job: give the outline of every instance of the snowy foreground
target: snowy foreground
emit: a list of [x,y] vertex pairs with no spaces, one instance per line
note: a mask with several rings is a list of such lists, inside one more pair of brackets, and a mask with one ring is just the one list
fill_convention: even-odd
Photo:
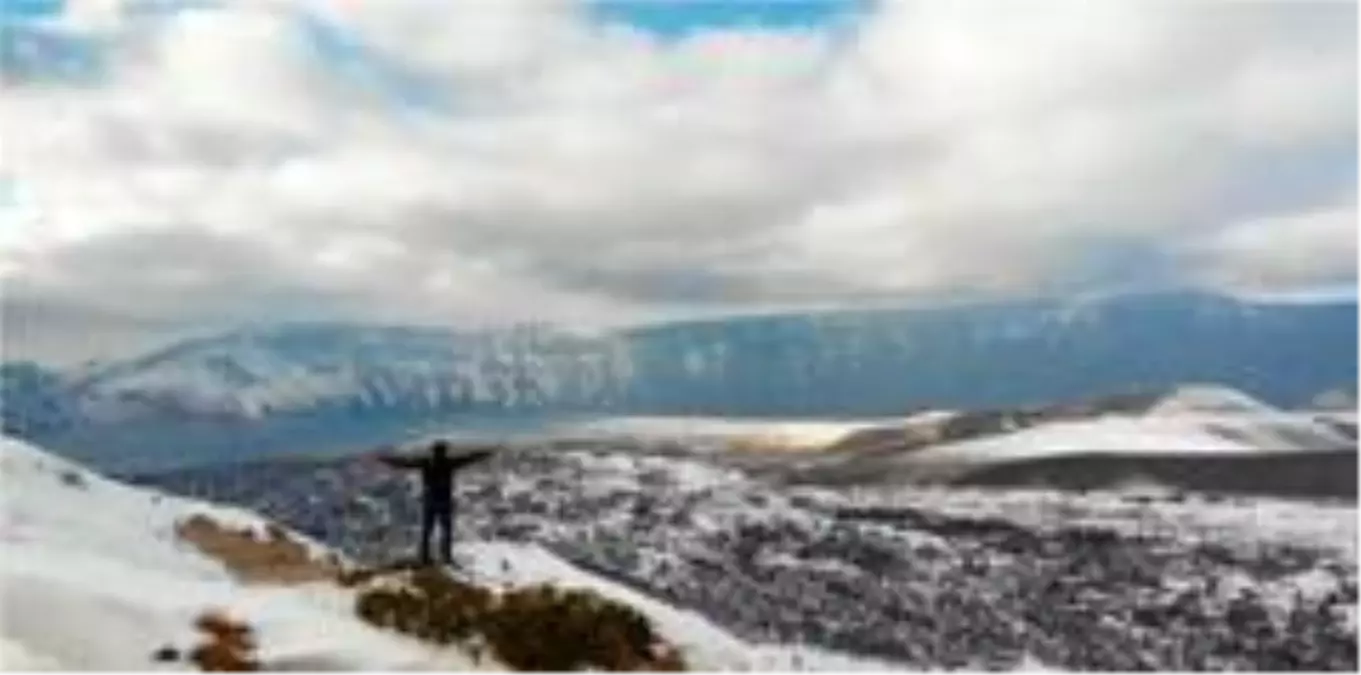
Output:
[[[459,477],[458,565],[480,585],[546,582],[588,589],[640,609],[692,667],[708,670],[1056,669],[1099,670],[1357,670],[1357,532],[1355,483],[1324,493],[1293,490],[1288,482],[1355,458],[1355,428],[1313,414],[1281,413],[1224,390],[1191,389],[1160,400],[1110,409],[925,414],[892,425],[851,423],[843,430],[703,421],[680,428],[656,419],[519,443]],[[156,651],[193,649],[196,617],[216,609],[255,629],[262,663],[269,668],[498,670],[501,664],[373,628],[354,617],[354,594],[324,577],[297,582],[242,577],[186,539],[178,527],[195,515],[266,534],[275,522],[298,534],[303,558],[383,565],[409,556],[418,519],[414,482],[362,459],[284,459],[137,476],[138,487],[116,482],[19,441],[0,439],[0,541],[0,664],[9,669],[181,669],[188,664],[152,660]],[[1061,483],[1075,474],[1099,487],[1077,491],[1035,487],[1032,476]],[[714,436],[747,440],[716,446]],[[1237,481],[1251,468],[1261,480]]]
[[1,664],[6,669],[138,670],[158,667],[151,655],[165,645],[187,652],[200,638],[192,627],[196,616],[216,608],[253,626],[259,635],[261,656],[270,666],[282,668],[464,669],[474,667],[465,655],[450,651],[436,652],[410,640],[372,629],[353,618],[350,601],[339,588],[322,584],[292,586],[244,585],[234,580],[225,567],[177,537],[175,523],[196,513],[226,524],[264,528],[264,520],[245,511],[171,497],[113,482],[17,441],[4,439],[0,447],[4,494],[3,515],[4,558],[0,562]]
[[[193,626],[196,617],[215,609],[255,629],[262,663],[270,669],[343,670],[498,670],[498,665],[451,648],[438,648],[368,626],[353,616],[353,593],[327,581],[287,585],[239,582],[225,566],[179,537],[175,525],[198,513],[229,527],[257,529],[263,536],[269,521],[246,510],[172,496],[115,482],[24,443],[3,437],[0,441],[0,473],[4,499],[0,522],[5,554],[0,562],[0,666],[7,670],[109,670],[184,669],[188,663],[156,663],[152,654],[167,647],[186,653],[202,639]],[[654,621],[665,638],[681,646],[692,665],[708,669],[866,669],[887,665],[803,648],[753,646],[691,612],[683,611],[581,570],[534,546],[506,543],[485,543],[463,546],[458,554],[476,576],[487,580],[521,583],[553,581],[566,586],[586,587],[636,605]],[[300,537],[318,559],[331,553],[322,545]]]
[[[460,477],[458,525],[462,539],[515,544],[465,544],[461,555],[486,575],[501,573],[486,562],[513,545],[506,559],[532,561],[535,573],[613,580],[629,602],[648,608],[661,626],[703,620],[727,641],[702,637],[681,644],[715,649],[711,662],[725,662],[726,644],[754,659],[770,652],[743,648],[750,644],[798,644],[890,663],[902,669],[1253,670],[1356,670],[1356,502],[1114,490],[1078,492],[891,485],[825,486],[780,483],[724,463],[710,451],[689,452],[673,443],[618,440],[543,444],[509,449]],[[161,487],[253,507],[363,561],[382,562],[414,547],[417,503],[411,481],[360,460],[300,460],[192,470],[143,478]],[[844,669],[844,663],[799,656],[788,667]]]

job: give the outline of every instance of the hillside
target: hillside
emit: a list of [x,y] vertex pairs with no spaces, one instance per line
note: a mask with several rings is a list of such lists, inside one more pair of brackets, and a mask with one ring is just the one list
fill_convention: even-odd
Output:
[[[0,437],[0,478],[4,490],[0,526],[6,550],[0,565],[0,666],[7,670],[49,669],[94,670],[194,669],[197,657],[244,659],[265,670],[505,670],[498,658],[455,645],[439,646],[369,625],[358,615],[359,597],[376,586],[344,581],[364,568],[320,542],[248,511],[121,484],[24,443]],[[796,646],[750,644],[695,615],[583,571],[534,545],[487,541],[459,547],[463,574],[485,589],[533,588],[542,584],[590,592],[592,597],[634,608],[680,649],[686,665],[703,669],[883,669],[887,664]],[[400,582],[401,574],[380,571],[375,583],[389,587]],[[200,647],[233,643],[229,653]],[[523,649],[560,649],[564,646],[524,644]]]
[[361,448],[416,427],[457,417],[498,418],[552,415],[673,415],[823,417],[899,416],[917,409],[1011,408],[1115,394],[1161,392],[1192,381],[1233,387],[1275,405],[1301,406],[1324,391],[1355,389],[1356,303],[1283,304],[1253,303],[1200,294],[1169,293],[1076,301],[1040,300],[1007,304],[737,318],[653,326],[584,337],[543,325],[476,333],[424,328],[307,324],[251,329],[182,344],[78,373],[51,373],[31,364],[13,364],[0,371],[5,429],[88,461],[144,455],[147,463],[167,462],[187,452],[211,462],[284,448],[334,449],[348,439]]
[[[208,613],[230,616],[251,626],[258,635],[260,659],[271,667],[322,669],[464,669],[476,666],[467,655],[451,651],[435,654],[410,641],[379,633],[355,620],[338,588],[246,584],[235,578],[221,562],[193,548],[176,533],[179,524],[197,515],[226,526],[265,530],[268,521],[247,512],[124,486],[14,440],[0,440],[0,465],[3,469],[5,554],[0,566],[0,594],[4,599],[0,629],[6,647],[3,658],[5,669],[53,668],[81,670],[139,670],[159,665],[153,654],[162,649],[186,654],[201,641],[193,626]],[[313,544],[318,559],[324,555],[323,548]]]
[[[1097,489],[1084,494],[1059,491],[913,486],[884,481],[848,486],[771,483],[724,463],[724,453],[694,452],[674,443],[617,437],[585,443],[544,440],[510,449],[460,476],[457,483],[459,556],[478,558],[486,540],[533,546],[595,579],[606,579],[654,601],[695,614],[748,644],[791,644],[889,662],[900,670],[1057,668],[1063,670],[1346,670],[1356,668],[1356,511],[1355,502]],[[145,476],[149,485],[254,507],[363,561],[381,561],[394,550],[409,550],[417,537],[418,489],[406,476],[380,471],[361,459],[316,459],[193,469]]]
[[1002,487],[1044,486],[1071,489],[1116,488],[1137,483],[1185,492],[1263,496],[1356,499],[1357,438],[1325,411],[1282,411],[1224,386],[1185,386],[1161,396],[1126,397],[1012,410],[941,411],[909,418],[902,422],[851,430],[819,452],[803,455],[794,463],[743,457],[737,461],[779,480],[820,484],[939,484]]
[[[695,454],[617,440],[584,447],[539,446],[507,451],[459,480],[458,582],[486,589],[552,587],[585,591],[642,615],[689,667],[710,670],[823,670],[975,668],[1355,670],[1356,526],[1354,504],[1188,495],[1175,500],[1105,491],[1080,496],[1049,492],[861,486],[850,490],[772,485],[721,463],[722,454]],[[0,629],[6,668],[184,668],[209,645],[232,642],[226,655],[275,669],[499,669],[499,661],[472,647],[435,646],[396,630],[359,600],[376,589],[404,587],[398,561],[413,547],[416,487],[404,476],[378,471],[363,459],[274,461],[148,475],[139,489],[114,482],[16,440],[0,443],[5,555],[0,564]],[[376,585],[344,581],[366,568],[380,573]]]

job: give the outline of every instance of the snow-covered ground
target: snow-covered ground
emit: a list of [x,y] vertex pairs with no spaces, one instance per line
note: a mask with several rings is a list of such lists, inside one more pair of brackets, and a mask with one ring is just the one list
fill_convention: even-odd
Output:
[[0,525],[5,551],[0,563],[0,667],[7,669],[115,670],[182,669],[186,664],[157,664],[153,652],[169,645],[185,654],[200,641],[192,623],[204,613],[215,609],[254,628],[261,658],[269,667],[315,669],[471,669],[475,663],[456,649],[435,650],[407,638],[369,628],[352,615],[352,598],[336,586],[321,584],[290,586],[246,585],[235,580],[221,563],[204,555],[175,534],[176,522],[201,513],[226,526],[264,528],[266,521],[240,509],[212,505],[122,485],[13,439],[0,439],[0,475],[4,497]]
[[[4,544],[0,567],[0,668],[7,670],[111,670],[184,669],[187,663],[156,663],[152,654],[165,646],[186,653],[202,640],[192,625],[205,612],[217,610],[254,628],[260,661],[271,669],[338,670],[499,670],[494,661],[476,661],[459,649],[430,646],[398,634],[372,628],[353,616],[354,592],[325,581],[290,585],[247,584],[233,577],[228,568],[179,537],[175,526],[198,513],[230,528],[248,528],[264,535],[271,522],[245,509],[218,505],[117,483],[25,443],[0,437],[0,480],[3,508],[0,512],[0,540]],[[662,636],[680,647],[690,664],[713,670],[827,669],[882,670],[896,667],[886,662],[851,657],[809,647],[752,644],[741,640],[694,612],[682,610],[584,571],[534,545],[490,542],[462,545],[458,556],[483,582],[516,584],[546,582],[588,588],[637,607],[653,620]],[[314,556],[336,555],[326,546],[290,531],[289,536],[304,543]]]
[[[697,664],[731,659],[730,642],[709,637],[719,629],[743,645],[805,645],[857,656],[855,668],[872,667],[879,658],[905,668],[1136,670],[1286,669],[1288,660],[1320,670],[1355,669],[1356,540],[1355,503],[1103,491],[1075,492],[903,486],[787,485],[723,463],[723,454],[615,441],[511,448],[459,477],[457,527],[468,564],[489,579],[543,579],[590,586],[646,609],[674,640],[693,647]],[[199,470],[148,478],[173,489],[254,506],[364,560],[383,561],[415,545],[418,501],[406,476],[371,471],[362,462],[320,461]],[[786,647],[754,647],[728,667],[852,668],[820,652],[796,659]]]
[[910,462],[960,461],[968,462],[1007,461],[1073,454],[1126,454],[1245,453],[1339,448],[1347,446],[1345,439],[1308,417],[1241,417],[1229,414],[1188,413],[1181,415],[1153,415],[1141,417],[1110,416],[1089,420],[1054,422],[1011,433],[934,446],[915,453],[904,459]]
[[1084,418],[1055,420],[1006,433],[993,434],[952,443],[942,443],[913,454],[910,461],[931,462],[949,460],[970,462],[1007,461],[1080,453],[1135,454],[1153,453],[1166,454],[1317,450],[1354,447],[1355,442],[1317,419],[1314,413],[1278,410],[1233,389],[1210,386],[1187,386],[1174,391],[1141,411],[1097,414]]
[[853,657],[811,647],[782,645],[755,645],[742,641],[697,612],[678,608],[632,588],[583,571],[540,547],[498,542],[463,545],[456,550],[456,557],[465,562],[477,581],[492,584],[524,585],[548,582],[564,587],[591,589],[605,597],[636,607],[651,619],[659,631],[682,650],[690,667],[697,670],[749,671],[830,670],[876,671],[901,669],[901,665],[872,659]]
[[[1270,561],[1274,550],[1308,551],[1319,560],[1309,569],[1273,572],[1261,580],[1238,570],[1220,577],[1226,593],[1248,592],[1280,615],[1288,614],[1292,602],[1316,601],[1339,588],[1331,571],[1343,568],[1355,569],[1358,550],[1358,526],[1356,504],[1306,502],[1258,497],[1221,497],[1209,499],[1199,495],[1186,495],[1170,500],[1158,490],[1097,491],[1077,498],[1053,491],[1013,489],[1004,491],[980,489],[932,487],[905,489],[879,486],[835,492],[809,490],[809,496],[825,504],[841,504],[844,508],[885,512],[926,510],[941,517],[975,521],[999,518],[1040,532],[1074,528],[1092,528],[1144,540],[1213,542],[1241,560]],[[1342,620],[1350,633],[1357,631],[1357,612],[1355,604],[1345,607]],[[1193,585],[1197,580],[1187,578],[1168,585]]]
[[[651,419],[612,420],[577,426],[567,439],[600,434],[588,444],[550,442],[506,452],[460,481],[461,562],[485,583],[551,583],[589,588],[642,610],[693,665],[710,670],[875,670],[911,667],[1131,668],[1160,664],[1282,665],[1244,650],[1254,620],[1282,653],[1328,669],[1355,665],[1356,503],[1163,493],[988,490],[890,484],[794,486],[773,483],[726,456],[756,453],[772,460],[861,459],[877,479],[901,476],[885,469],[930,466],[1014,466],[1068,456],[1179,457],[1267,456],[1290,459],[1342,438],[1336,429],[1305,414],[1284,413],[1218,390],[1192,388],[1135,411],[1056,420],[898,452],[715,453],[705,439],[735,440],[806,448],[882,422],[861,419],[800,424],[765,420]],[[265,534],[270,523],[252,508],[314,537],[295,536],[318,558],[342,551],[368,563],[403,557],[411,544],[412,502],[407,477],[379,473],[360,462],[326,461],[251,465],[163,476],[161,485],[242,507],[221,506],[113,481],[25,443],[0,437],[0,665],[7,669],[177,669],[185,664],[153,662],[152,653],[166,645],[185,651],[198,642],[194,618],[215,608],[250,625],[259,637],[259,657],[270,667],[316,669],[492,669],[457,649],[437,648],[363,624],[353,616],[353,593],[327,582],[287,585],[247,584],[176,534],[176,525],[195,514]],[[949,424],[957,415],[943,411],[910,418],[908,427]],[[1188,624],[1166,629],[1145,627],[1146,612]],[[1270,613],[1268,619],[1234,619],[1236,608]],[[1098,611],[1123,618],[1109,625],[1089,620]],[[1229,633],[1205,627],[1241,620]],[[1228,656],[1193,652],[1214,644]]]
[[622,439],[630,442],[683,444],[689,452],[720,451],[751,453],[834,450],[855,432],[901,429],[913,452],[900,457],[900,464],[929,466],[989,464],[1076,454],[1155,454],[1236,453],[1353,448],[1356,443],[1328,422],[1355,418],[1354,412],[1279,410],[1231,388],[1189,384],[1134,410],[1096,410],[1070,414],[1062,413],[1032,426],[1021,422],[1000,424],[1002,428],[963,433],[961,438],[949,438],[943,428],[975,413],[946,410],[925,411],[904,417],[799,419],[680,416],[627,416],[548,420],[516,431],[448,428],[439,436],[467,440],[565,441],[570,440],[605,442]]
[[905,484],[939,483],[1025,486],[1033,482],[1070,487],[1114,487],[1129,481],[1151,480],[1184,490],[1285,495],[1316,494],[1336,497],[1355,493],[1355,482],[1347,482],[1355,463],[1357,441],[1338,415],[1318,412],[1278,410],[1228,388],[1190,385],[1157,399],[1110,404],[1072,405],[1035,410],[926,413],[895,424],[857,431],[821,453],[804,453],[797,462],[773,462],[748,456],[735,460],[777,475],[795,473],[800,481],[851,484],[875,482]]

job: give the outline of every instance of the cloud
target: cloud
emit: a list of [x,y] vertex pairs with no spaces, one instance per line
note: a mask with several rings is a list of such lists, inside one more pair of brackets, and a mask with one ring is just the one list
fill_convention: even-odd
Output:
[[1355,284],[1357,252],[1357,213],[1354,193],[1348,203],[1320,208],[1309,212],[1249,219],[1214,234],[1211,238],[1190,247],[1187,252],[1197,264],[1193,265],[1209,284],[1246,291],[1265,292],[1318,285]]
[[[99,65],[96,81],[44,76],[31,62],[0,105],[0,175],[10,187],[0,207],[0,272],[9,295],[192,322],[212,317],[283,319],[319,315],[400,321],[621,320],[720,308],[734,310],[941,295],[1024,293],[1070,283],[1118,241],[1148,260],[1150,269],[1208,284],[1301,285],[1355,278],[1354,207],[1336,206],[1356,179],[1356,9],[1348,3],[1167,3],[1036,0],[998,5],[940,0],[877,3],[848,25],[742,26],[664,36],[601,17],[579,1],[445,3],[441,0],[238,0],[144,3],[68,3],[68,15],[42,18],[40,27]],[[1131,267],[1111,283],[1139,283],[1140,267]]]

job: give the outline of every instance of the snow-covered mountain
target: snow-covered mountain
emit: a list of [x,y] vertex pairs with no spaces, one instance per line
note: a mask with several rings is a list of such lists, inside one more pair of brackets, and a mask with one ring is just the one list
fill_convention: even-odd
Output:
[[1343,389],[1335,389],[1319,393],[1311,402],[1311,407],[1324,410],[1348,411],[1356,412],[1358,405],[1355,390],[1350,391]]
[[1030,484],[1087,489],[1144,481],[1175,489],[1212,493],[1237,492],[1277,496],[1300,495],[1356,498],[1357,443],[1354,426],[1340,421],[1332,411],[1289,411],[1277,409],[1235,390],[1217,386],[1184,386],[1162,396],[1131,396],[1015,410],[937,411],[916,415],[898,423],[850,430],[819,452],[795,460],[755,462],[785,480],[846,483],[879,482],[1025,486]]
[[6,431],[37,435],[56,432],[73,427],[80,422],[79,400],[69,388],[70,380],[61,374],[47,370],[37,364],[29,362],[0,363],[0,417]]
[[583,339],[548,328],[530,326],[468,334],[438,329],[327,324],[297,324],[273,329],[243,330],[214,338],[189,341],[153,354],[105,366],[70,383],[69,390],[79,398],[85,417],[100,422],[160,416],[213,417],[250,420],[278,413],[324,410],[379,411],[398,409],[409,411],[454,410],[483,406],[528,410],[560,403],[609,407],[614,384],[628,380],[627,359],[607,341]]
[[1300,405],[1326,389],[1354,389],[1357,338],[1356,303],[1254,303],[1201,294],[1168,293],[1083,301],[1041,300],[1004,304],[736,318],[660,325],[585,336],[545,326],[471,332],[424,328],[305,324],[253,329],[178,344],[162,351],[73,374],[47,372],[28,363],[0,370],[3,422],[9,432],[96,458],[92,443],[122,447],[174,447],[197,453],[230,455],[238,446],[265,447],[281,436],[294,446],[324,447],[368,429],[379,439],[394,429],[456,415],[593,414],[799,416],[896,416],[918,408],[978,409],[1021,406],[1132,391],[1161,392],[1187,382],[1218,382],[1278,405]]

